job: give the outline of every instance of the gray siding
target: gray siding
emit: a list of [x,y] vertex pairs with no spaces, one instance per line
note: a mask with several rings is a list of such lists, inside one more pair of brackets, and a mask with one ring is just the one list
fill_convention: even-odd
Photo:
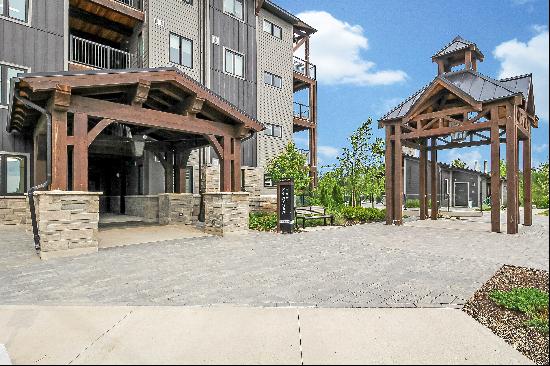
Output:
[[[292,62],[293,32],[293,26],[263,9],[259,14],[257,31],[258,37],[258,117],[259,122],[282,126],[282,137],[275,137],[269,136],[262,132],[258,135],[258,165],[265,168],[270,160],[279,155],[293,138],[293,66]],[[281,89],[265,84],[264,79],[264,72],[269,72],[283,78],[283,84]],[[263,23],[264,19],[282,28],[282,39],[277,38],[268,33],[263,31]]]
[[[64,0],[30,0],[30,23],[23,24],[0,17],[0,62],[26,68],[32,72],[60,71],[64,69],[65,62],[64,57],[64,16]],[[6,106],[0,106],[0,151],[23,152],[32,153],[32,142],[28,139],[6,133],[7,111]]]
[[[210,88],[216,93],[254,117],[257,117],[257,54],[256,31],[256,18],[253,0],[245,0],[245,18],[243,22],[223,13],[223,0],[210,0],[209,19],[211,36],[216,36],[220,38],[220,45],[211,42],[210,59]],[[224,47],[239,52],[245,56],[245,78],[241,79],[224,73]],[[242,154],[242,164],[246,166],[257,166],[257,135],[243,143]]]

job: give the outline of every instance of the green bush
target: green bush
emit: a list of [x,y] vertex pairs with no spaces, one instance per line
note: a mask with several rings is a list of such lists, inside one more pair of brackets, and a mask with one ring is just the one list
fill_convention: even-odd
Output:
[[525,325],[533,327],[542,332],[548,334],[549,329],[548,320],[549,295],[548,293],[535,288],[516,288],[509,291],[494,291],[490,293],[489,297],[497,304],[507,309],[521,312],[529,316],[530,319],[526,323]]
[[358,223],[375,222],[385,221],[385,210],[383,209],[359,207],[353,207],[347,206],[342,208],[340,212],[343,218],[348,222]]
[[269,231],[275,231],[277,227],[277,213],[271,213],[255,212],[250,214],[249,219],[249,227],[251,230],[271,232]]
[[420,200],[416,199],[407,199],[406,202],[406,207],[409,208],[419,208],[420,206]]

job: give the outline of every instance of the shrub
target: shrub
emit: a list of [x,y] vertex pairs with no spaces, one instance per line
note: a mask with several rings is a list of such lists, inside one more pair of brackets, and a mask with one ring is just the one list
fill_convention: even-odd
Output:
[[385,210],[375,208],[355,207],[350,207],[348,206],[341,209],[341,214],[344,219],[348,222],[358,223],[375,222],[385,221]]
[[275,231],[277,227],[277,213],[270,213],[256,212],[254,213],[250,213],[249,220],[249,227],[251,230],[271,232],[269,231]]
[[548,293],[535,288],[516,288],[509,291],[494,291],[490,293],[489,297],[497,304],[507,309],[521,312],[529,316],[529,320],[526,323],[527,326],[533,327],[539,331],[548,334],[549,329],[548,322],[548,315],[549,297]]
[[406,207],[409,208],[419,208],[420,206],[420,200],[416,199],[407,199],[406,203]]

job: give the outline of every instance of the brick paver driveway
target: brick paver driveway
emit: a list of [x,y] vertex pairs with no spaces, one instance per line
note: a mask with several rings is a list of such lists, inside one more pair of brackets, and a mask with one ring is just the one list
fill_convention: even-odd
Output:
[[387,307],[461,306],[502,264],[520,265],[548,270],[549,251],[548,218],[537,216],[533,228],[521,228],[520,235],[489,234],[486,222],[480,223],[480,218],[469,221],[416,221],[399,228],[375,224],[343,228],[335,228],[287,236],[254,233],[244,237],[222,238],[209,237],[140,245],[103,250],[95,255],[41,262],[32,256],[32,236],[19,230],[0,228],[0,304],[83,305],[113,304],[124,305],[193,305],[228,304],[259,306]]

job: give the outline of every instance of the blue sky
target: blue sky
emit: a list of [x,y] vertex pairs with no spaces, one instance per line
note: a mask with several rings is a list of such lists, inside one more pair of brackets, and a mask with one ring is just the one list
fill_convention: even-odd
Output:
[[[429,58],[457,35],[476,43],[485,55],[485,61],[478,66],[478,71],[492,77],[533,72],[537,102],[537,113],[541,118],[540,128],[534,131],[533,157],[534,165],[547,160],[548,154],[548,0],[513,0],[442,2],[427,1],[315,0],[275,0],[275,2],[324,32],[319,32],[312,41],[312,62],[319,65],[319,152],[321,164],[331,163],[351,132],[362,122],[370,117],[377,119],[402,100],[432,80],[437,74],[437,67]],[[488,158],[488,148],[457,149],[442,155],[443,161],[461,157],[471,164]],[[297,135],[298,144],[304,146],[305,135]],[[383,131],[376,131],[381,137]]]

